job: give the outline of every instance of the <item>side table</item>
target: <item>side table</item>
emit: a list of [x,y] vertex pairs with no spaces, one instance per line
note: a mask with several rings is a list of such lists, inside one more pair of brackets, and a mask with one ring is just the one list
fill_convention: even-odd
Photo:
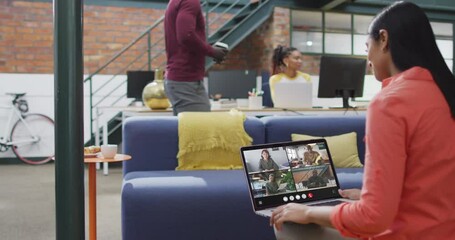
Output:
[[97,240],[97,229],[96,206],[96,163],[102,163],[117,162],[129,160],[131,159],[131,156],[123,154],[118,154],[113,158],[104,158],[101,154],[93,157],[85,157],[84,160],[85,163],[88,164],[88,176],[89,194],[88,192],[89,198],[89,240]]

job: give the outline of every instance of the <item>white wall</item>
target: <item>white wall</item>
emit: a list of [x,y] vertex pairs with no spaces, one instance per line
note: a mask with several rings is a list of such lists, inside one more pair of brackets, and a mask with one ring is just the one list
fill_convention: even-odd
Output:
[[[350,99],[350,104],[356,106],[360,106],[367,105],[370,100],[380,91],[381,87],[381,83],[375,79],[374,75],[366,75],[365,77],[363,97],[359,98],[356,98],[356,102],[352,102]],[[319,76],[313,75],[311,77],[313,85],[313,106],[331,107],[336,106],[342,106],[342,98],[318,98],[317,96],[318,94]]]
[[[54,74],[10,74],[0,73],[1,88],[0,89],[0,106],[8,105],[11,102],[12,98],[4,93],[13,93],[26,92],[25,98],[28,102],[29,106],[29,112],[44,114],[54,119]],[[93,81],[93,89],[97,89],[109,80],[111,80],[105,89],[101,90],[94,99],[94,102],[99,101],[104,94],[113,91],[113,97],[108,98],[101,103],[100,106],[110,106],[112,101],[126,92],[126,84],[121,84],[126,78],[125,74],[114,78],[108,74],[103,76],[97,76]],[[90,125],[89,104],[89,83],[84,84],[84,138],[86,142],[89,138]],[[10,135],[6,130],[9,112],[4,109],[0,109],[0,136]],[[114,115],[118,112],[103,110],[107,113],[100,119],[101,123],[110,116]],[[0,158],[15,156],[11,149],[6,152],[0,154]],[[126,99],[116,104],[123,106],[128,105],[129,101]]]
[[[41,113],[46,115],[54,119],[54,76],[51,74],[3,74],[0,74],[1,87],[0,90],[0,106],[8,104],[12,99],[4,93],[13,92],[26,92],[26,98],[29,104],[30,112]],[[126,78],[125,74],[113,78],[111,75],[97,76],[93,81],[93,89],[97,89],[103,84],[110,80],[108,87],[97,94],[97,96],[102,96],[110,91],[114,91],[113,97],[106,99],[101,105],[100,111],[106,113],[99,119],[101,124],[119,111],[111,108],[102,108],[102,106],[110,106],[112,100],[120,96],[126,92],[126,84],[121,84]],[[319,76],[311,76],[313,83],[313,105],[326,107],[331,106],[341,106],[342,102],[341,98],[337,99],[325,99],[317,98],[317,92],[318,88]],[[365,77],[364,97],[356,100],[370,100],[380,89],[381,84],[370,75]],[[90,126],[89,103],[89,84],[84,84],[84,137],[86,141],[90,138],[89,130]],[[7,122],[8,114],[4,109],[0,109],[0,137],[5,135],[5,126]],[[0,153],[0,158],[14,156],[10,149],[5,153]],[[126,99],[116,104],[119,106],[125,106],[131,102]],[[355,105],[366,105],[368,102],[356,102]],[[97,102],[102,97],[94,97],[94,102]],[[119,86],[116,90],[113,89]]]

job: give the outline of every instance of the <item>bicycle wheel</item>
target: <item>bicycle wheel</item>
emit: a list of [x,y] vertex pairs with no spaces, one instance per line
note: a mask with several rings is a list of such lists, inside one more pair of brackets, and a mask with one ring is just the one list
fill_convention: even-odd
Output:
[[10,140],[14,143],[12,149],[16,156],[21,160],[29,164],[37,165],[45,163],[51,160],[55,153],[54,144],[54,121],[45,115],[39,114],[28,114],[24,116],[24,121],[19,119],[15,124],[11,132]]

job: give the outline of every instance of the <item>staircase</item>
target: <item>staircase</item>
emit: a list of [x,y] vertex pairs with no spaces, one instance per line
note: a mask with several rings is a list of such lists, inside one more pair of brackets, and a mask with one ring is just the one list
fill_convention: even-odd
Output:
[[[149,70],[165,67],[166,62],[164,38],[164,16],[155,21],[151,26],[97,70],[84,79],[84,86],[87,104],[84,106],[90,114],[86,120],[90,126],[85,141],[87,145],[101,145],[106,139],[110,143],[119,143],[121,139],[121,128],[122,124],[121,109],[131,104],[134,100],[126,98],[126,88],[127,82],[126,71]],[[211,44],[220,41],[228,44],[231,50],[235,47],[261,24],[269,18],[272,12],[272,0],[261,0],[253,2],[246,0],[202,0],[201,5],[205,14],[208,40]],[[206,69],[210,68],[215,62],[210,58],[206,58]],[[113,73],[107,76],[106,72]]]
[[[257,1],[246,5],[242,8],[229,20],[225,24],[212,34],[209,35],[208,40],[209,43],[213,44],[218,41],[223,42],[228,44],[230,49],[232,49],[261,25],[269,18],[271,14],[273,9],[273,5],[272,0],[265,0],[261,1]],[[209,69],[214,63],[213,59],[206,58],[206,69]]]

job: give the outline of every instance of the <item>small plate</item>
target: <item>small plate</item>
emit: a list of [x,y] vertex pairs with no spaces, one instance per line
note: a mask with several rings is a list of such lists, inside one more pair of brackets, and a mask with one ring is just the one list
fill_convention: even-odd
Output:
[[98,153],[91,153],[87,154],[84,154],[84,158],[92,158],[97,157]]

